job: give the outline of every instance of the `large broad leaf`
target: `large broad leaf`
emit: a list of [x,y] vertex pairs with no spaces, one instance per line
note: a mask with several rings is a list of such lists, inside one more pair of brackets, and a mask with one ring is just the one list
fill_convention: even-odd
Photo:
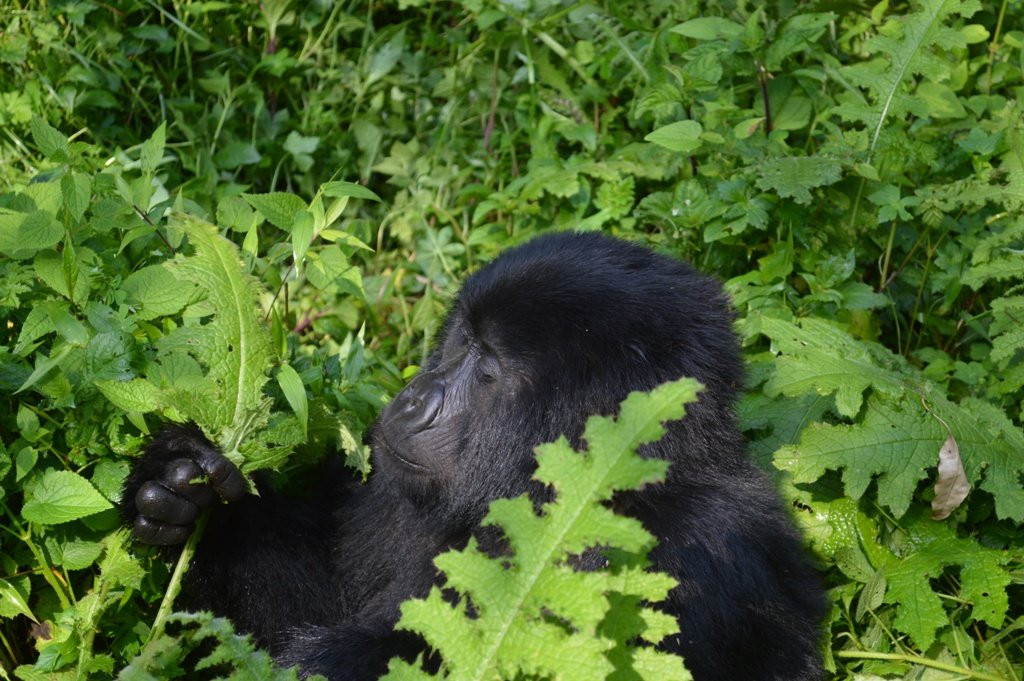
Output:
[[22,509],[22,514],[25,519],[31,522],[50,525],[64,523],[81,518],[112,508],[112,506],[86,479],[71,471],[51,470],[45,472],[41,478],[32,485],[26,502]]
[[177,220],[195,248],[195,255],[174,262],[174,274],[207,294],[203,302],[212,315],[206,323],[178,328],[175,341],[185,345],[207,370],[202,381],[170,391],[169,402],[198,423],[211,435],[217,436],[225,454],[240,466],[243,462],[239,447],[246,436],[266,422],[270,407],[262,392],[267,370],[275,359],[269,328],[262,322],[256,306],[259,288],[254,279],[245,273],[234,244],[220,236],[214,226],[200,220],[185,216]]

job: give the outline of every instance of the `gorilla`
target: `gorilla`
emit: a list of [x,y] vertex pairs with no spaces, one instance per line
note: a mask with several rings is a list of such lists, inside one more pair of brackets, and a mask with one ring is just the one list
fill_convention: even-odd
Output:
[[[728,300],[717,281],[643,247],[597,234],[561,233],[542,236],[504,253],[466,280],[421,371],[382,412],[370,435],[374,471],[363,485],[342,470],[322,469],[314,486],[295,498],[262,484],[257,495],[248,495],[239,471],[193,426],[169,426],[152,441],[126,481],[124,514],[140,541],[164,546],[185,541],[201,509],[215,507],[184,585],[187,606],[226,616],[268,648],[278,661],[335,679],[375,679],[395,654],[412,660],[426,645],[415,634],[393,630],[402,600],[424,596],[439,579],[432,561],[440,552],[464,546],[472,534],[491,555],[501,554],[503,537],[478,528],[491,500],[527,493],[540,502],[550,493],[532,479],[534,447],[564,434],[578,450],[587,416],[614,414],[625,395],[688,375],[706,386],[683,420],[667,424],[666,436],[640,453],[670,461],[666,482],[616,497],[615,510],[639,519],[659,542],[649,555],[654,567],[679,581],[661,607],[677,618],[681,632],[661,644],[682,656],[696,681],[815,680],[823,676],[818,648],[825,605],[822,589],[787,514],[768,478],[747,460],[733,409],[743,373]],[[580,557],[578,569],[597,569],[604,559],[596,548]]]

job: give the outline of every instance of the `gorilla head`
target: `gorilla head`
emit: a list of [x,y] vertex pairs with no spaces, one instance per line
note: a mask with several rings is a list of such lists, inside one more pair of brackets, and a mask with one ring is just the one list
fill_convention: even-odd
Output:
[[[595,234],[563,234],[543,236],[508,252],[469,278],[455,301],[433,351],[418,376],[399,393],[381,416],[373,436],[375,473],[415,500],[480,515],[490,499],[524,492],[533,468],[532,448],[564,434],[577,446],[588,415],[613,413],[629,391],[650,389],[663,382],[688,375],[699,380],[707,387],[684,424],[676,424],[662,442],[647,449],[648,453],[678,460],[682,442],[690,443],[689,466],[705,457],[691,446],[696,442],[736,443],[730,408],[741,372],[727,301],[718,284],[681,263],[636,246]],[[727,445],[718,450],[722,457],[738,449]]]

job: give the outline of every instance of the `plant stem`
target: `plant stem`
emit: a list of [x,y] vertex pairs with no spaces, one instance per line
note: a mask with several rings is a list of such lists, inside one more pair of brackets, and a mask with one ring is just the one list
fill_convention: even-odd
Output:
[[159,608],[146,641],[146,645],[160,637],[163,633],[168,616],[172,613],[174,601],[181,590],[181,583],[188,566],[191,561],[208,519],[209,511],[204,511],[197,520],[195,529],[190,536],[182,550],[177,561]]
[[1004,677],[992,675],[982,672],[976,672],[965,668],[915,655],[899,653],[888,653],[864,651],[851,651],[845,650],[835,652],[836,657],[852,659],[870,659],[899,661],[933,668],[964,676],[964,677],[984,681],[1006,681]]
[[880,292],[885,288],[888,282],[888,275],[892,250],[893,247],[897,221],[893,218],[884,256],[879,283],[877,290]]
[[63,609],[67,610],[73,607],[74,596],[69,587],[64,588],[68,585],[62,585],[54,573],[54,569],[43,553],[31,539],[31,528],[23,525],[4,502],[0,503],[15,530],[12,534],[24,543],[28,548],[38,564],[40,573],[55,593]]
[[998,17],[997,23],[989,48],[985,93],[989,94],[991,89],[994,59],[995,55],[999,48],[999,41],[1007,6],[1007,0],[1003,0]]

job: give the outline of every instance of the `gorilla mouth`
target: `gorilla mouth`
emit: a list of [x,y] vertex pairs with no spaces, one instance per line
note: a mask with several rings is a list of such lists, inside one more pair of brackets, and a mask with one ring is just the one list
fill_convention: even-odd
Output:
[[420,472],[427,472],[428,470],[426,466],[415,462],[403,456],[399,453],[397,448],[392,445],[388,440],[386,436],[382,432],[381,443],[385,451],[388,456],[397,460],[407,467]]

